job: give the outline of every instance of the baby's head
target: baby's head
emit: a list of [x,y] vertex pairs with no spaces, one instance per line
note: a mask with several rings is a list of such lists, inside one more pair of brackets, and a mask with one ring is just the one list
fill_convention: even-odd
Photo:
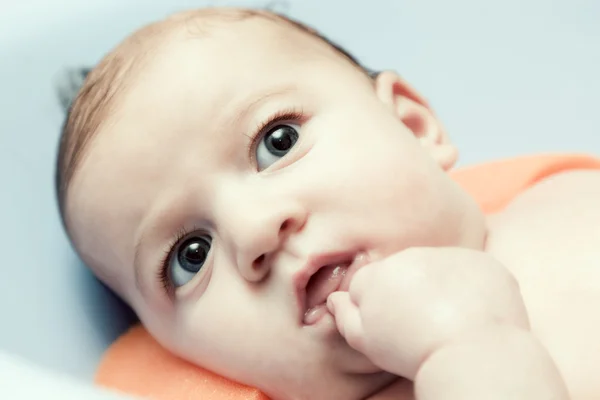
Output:
[[478,207],[444,172],[455,163],[456,151],[424,99],[392,71],[371,76],[347,55],[315,33],[283,18],[266,12],[220,9],[188,12],[142,29],[124,42],[91,72],[69,114],[59,154],[58,187],[64,221],[75,247],[94,273],[128,302],[157,341],[181,357],[233,379],[258,387],[275,398],[320,399],[359,399],[385,386],[392,379],[345,343],[323,305],[330,291],[337,290],[349,265],[374,261],[411,246],[449,246],[482,247],[485,228]]

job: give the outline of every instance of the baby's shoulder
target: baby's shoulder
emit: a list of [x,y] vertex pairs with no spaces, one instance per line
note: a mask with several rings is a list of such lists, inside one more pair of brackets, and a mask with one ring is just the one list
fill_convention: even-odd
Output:
[[[490,229],[497,234],[515,234],[514,230],[525,231],[539,230],[540,238],[544,237],[543,232],[558,234],[552,238],[558,239],[562,235],[570,237],[579,236],[588,228],[598,233],[600,213],[600,169],[578,169],[565,171],[549,176],[521,192],[512,199],[502,211],[490,216]],[[569,231],[569,228],[577,228],[577,231]]]
[[598,257],[595,262],[600,261],[600,170],[582,169],[580,170],[571,170],[551,175],[517,195],[505,208],[489,217],[489,228],[488,247],[489,251],[508,261],[509,266],[525,256],[533,262],[542,259],[547,262],[548,257],[560,254],[566,257],[575,257],[574,252],[597,252]]
[[592,375],[600,361],[600,353],[591,349],[597,349],[597,339],[600,335],[600,269],[600,170],[572,170],[552,175],[519,194],[501,211],[490,217],[487,250],[506,265],[517,279],[529,314],[532,330],[546,345],[562,373],[574,399],[595,398],[600,391],[600,383]]

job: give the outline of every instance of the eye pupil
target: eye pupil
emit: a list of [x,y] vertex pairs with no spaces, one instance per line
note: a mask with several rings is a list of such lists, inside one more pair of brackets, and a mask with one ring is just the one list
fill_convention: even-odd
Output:
[[207,240],[200,238],[191,238],[183,244],[180,248],[181,249],[178,255],[179,262],[182,268],[190,272],[198,272],[206,260],[207,255],[210,249],[210,244]]
[[282,156],[286,154],[294,145],[298,139],[298,132],[293,128],[289,126],[283,125],[277,127],[268,133],[265,140],[267,149],[273,154],[278,156]]

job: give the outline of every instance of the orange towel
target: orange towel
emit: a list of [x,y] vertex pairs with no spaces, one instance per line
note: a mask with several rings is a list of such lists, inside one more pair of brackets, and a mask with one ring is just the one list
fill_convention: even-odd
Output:
[[[107,351],[99,367],[96,378],[97,383],[120,391],[157,400],[190,400],[194,399],[211,400],[269,400],[266,396],[256,389],[244,386],[217,375],[179,359],[165,350],[140,326],[136,326],[119,338]],[[543,155],[504,160],[466,168],[451,172],[451,176],[477,200],[484,212],[489,213],[499,211],[514,197],[525,189],[544,178],[562,171],[577,169],[600,169],[600,159],[579,155]]]

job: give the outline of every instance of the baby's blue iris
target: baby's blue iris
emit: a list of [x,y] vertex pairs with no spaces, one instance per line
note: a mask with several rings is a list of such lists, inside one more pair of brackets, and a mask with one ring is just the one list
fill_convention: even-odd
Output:
[[177,256],[172,258],[171,267],[171,275],[172,281],[175,287],[182,286],[188,282],[200,271],[206,260],[211,247],[211,241],[209,236],[202,236],[200,237],[192,237],[183,242],[179,247],[177,251]]
[[298,141],[299,135],[298,131],[299,127],[295,125],[278,125],[267,132],[261,140],[256,151],[256,157],[258,169],[262,170],[267,168],[288,153]]

